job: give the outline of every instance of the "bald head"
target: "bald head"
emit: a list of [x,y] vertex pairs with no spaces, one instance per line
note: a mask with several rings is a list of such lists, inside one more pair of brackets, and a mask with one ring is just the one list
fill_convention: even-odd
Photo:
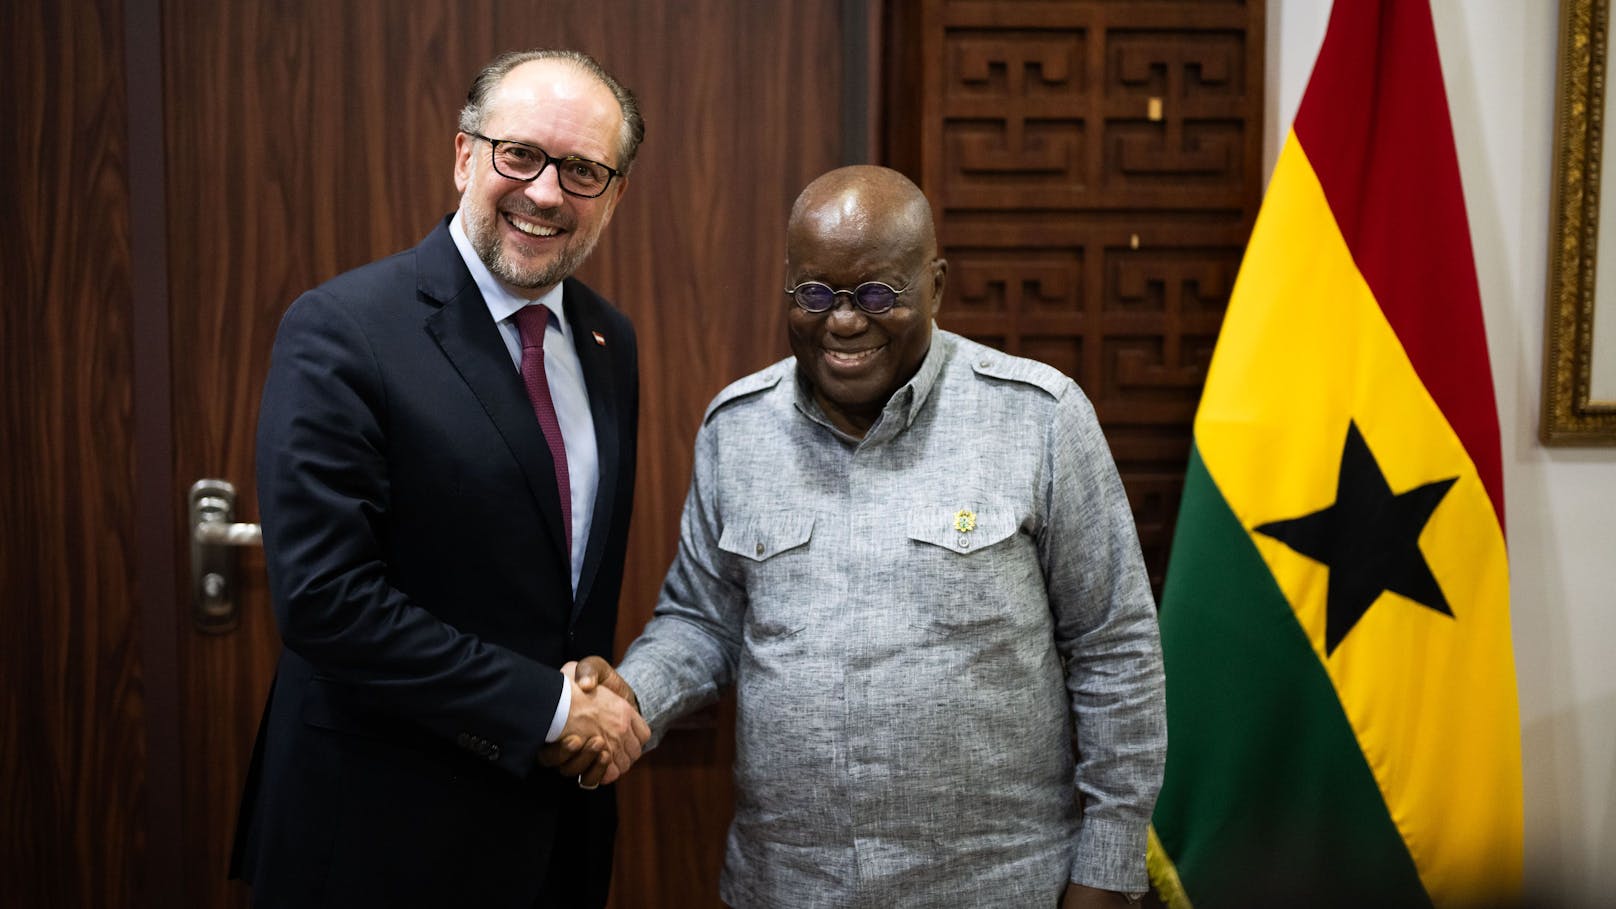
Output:
[[[897,171],[873,166],[837,168],[813,181],[795,201],[787,227],[786,288],[816,283],[836,291],[831,309],[812,313],[794,302],[788,312],[788,336],[799,365],[799,373],[828,418],[844,432],[861,437],[877,419],[895,391],[914,376],[930,349],[932,319],[943,297],[946,262],[938,257],[930,204],[917,186]],[[858,307],[853,290],[873,281],[899,292],[891,309],[872,313]]]
[[927,258],[935,255],[936,242],[931,208],[922,190],[901,173],[888,168],[858,164],[833,170],[812,181],[799,195],[791,211],[787,229],[788,253],[800,242],[808,241],[867,250],[874,246],[908,257]]

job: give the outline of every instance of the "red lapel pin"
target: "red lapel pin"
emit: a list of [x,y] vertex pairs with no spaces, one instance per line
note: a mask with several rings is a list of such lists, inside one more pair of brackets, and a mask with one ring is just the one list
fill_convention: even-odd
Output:
[[595,342],[598,346],[605,347],[606,345],[606,341],[603,335],[598,331],[592,331],[591,333]]

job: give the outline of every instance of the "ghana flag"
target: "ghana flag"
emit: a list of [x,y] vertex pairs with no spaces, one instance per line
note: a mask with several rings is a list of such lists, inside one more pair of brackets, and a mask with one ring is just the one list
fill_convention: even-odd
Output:
[[1455,150],[1428,0],[1338,0],[1297,118],[1281,152],[1231,297],[1202,398],[1161,610],[1170,742],[1165,783],[1152,821],[1151,868],[1159,891],[1172,906],[1461,906],[1512,902],[1519,892],[1522,860],[1521,770],[1497,415]]

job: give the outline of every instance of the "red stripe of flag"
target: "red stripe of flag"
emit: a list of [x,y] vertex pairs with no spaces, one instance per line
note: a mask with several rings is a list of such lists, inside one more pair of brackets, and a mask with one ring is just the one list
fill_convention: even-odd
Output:
[[1425,0],[1336,0],[1329,25],[1330,40],[1322,48],[1293,128],[1315,171],[1353,257],[1420,377],[1471,456],[1503,528],[1504,511],[1497,413],[1460,174],[1429,5]]

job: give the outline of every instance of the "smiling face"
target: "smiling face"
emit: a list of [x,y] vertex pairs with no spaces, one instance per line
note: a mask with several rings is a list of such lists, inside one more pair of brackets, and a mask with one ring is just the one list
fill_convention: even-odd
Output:
[[891,310],[878,316],[863,312],[842,294],[831,311],[814,315],[789,302],[788,331],[800,374],[812,387],[814,397],[834,425],[859,438],[872,426],[891,395],[915,374],[930,348],[932,320],[942,298],[947,263],[937,257],[930,209],[922,193],[901,174],[882,168],[859,166],[832,171],[809,186],[798,199],[787,230],[786,287],[817,280],[837,289],[850,289],[865,281],[880,281],[894,288],[908,288]]
[[[619,176],[601,197],[586,200],[561,191],[553,164],[528,184],[506,178],[493,170],[489,143],[462,132],[457,134],[455,176],[465,231],[478,255],[500,281],[519,296],[537,298],[572,273],[590,254],[614,211],[625,184]],[[518,141],[541,148],[554,157],[575,155],[617,167],[623,127],[622,111],[608,87],[564,60],[544,59],[523,64],[510,71],[491,94],[480,132],[494,139]]]

